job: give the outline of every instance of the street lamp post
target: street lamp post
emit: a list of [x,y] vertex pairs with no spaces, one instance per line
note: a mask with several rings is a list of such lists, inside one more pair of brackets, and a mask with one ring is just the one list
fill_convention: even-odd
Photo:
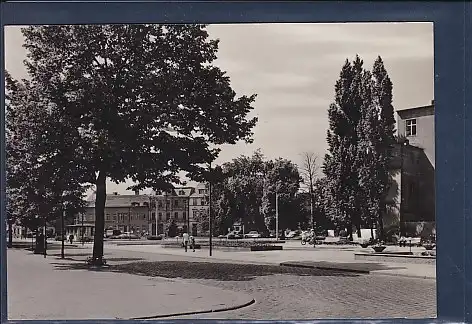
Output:
[[43,230],[44,242],[44,247],[43,252],[44,258],[46,258],[47,252],[46,253],[47,245],[47,235],[46,228],[47,222],[47,218],[45,215],[44,220]]
[[157,237],[158,233],[158,216],[157,218],[158,212],[158,201],[157,196],[156,194],[155,201],[155,234]]
[[65,255],[64,257],[65,243],[64,226],[65,212],[66,212],[65,208],[65,204],[64,201],[62,205],[61,218],[61,259],[64,259]]
[[212,256],[212,246],[213,226],[212,218],[211,197],[211,163],[210,161],[209,168],[210,172],[209,187],[209,193],[208,191],[209,197],[208,201],[209,207],[208,205],[209,223],[209,232],[210,236],[209,241],[209,255]]
[[188,197],[187,203],[186,208],[187,206],[187,232],[190,236],[190,197]]
[[84,215],[82,212],[82,234],[81,232],[82,236],[81,234],[82,238],[82,247],[84,244],[84,231],[85,233],[84,226]]
[[278,241],[279,233],[279,216],[278,199],[278,189],[275,194],[275,200],[276,218],[276,241]]

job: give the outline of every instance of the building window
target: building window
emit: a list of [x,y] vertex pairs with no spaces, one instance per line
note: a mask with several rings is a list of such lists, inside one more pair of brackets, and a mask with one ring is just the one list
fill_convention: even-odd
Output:
[[183,220],[186,220],[186,212],[183,212],[182,215]]
[[179,195],[185,195],[185,191],[184,190],[180,190],[179,193]]
[[162,220],[162,213],[160,212],[159,211],[158,216],[159,220]]
[[106,220],[109,221],[110,219],[110,214],[106,214]]
[[178,205],[178,200],[174,200],[174,207],[178,207],[179,203]]
[[204,194],[205,193],[205,189],[199,189],[199,194]]
[[178,219],[178,212],[174,212],[174,218],[177,219]]
[[115,215],[113,215],[113,220],[116,221],[117,220],[117,216]]
[[142,214],[142,219],[145,220],[146,220],[146,214]]
[[200,203],[201,201],[201,206],[204,206],[205,205],[205,201],[206,200],[202,199],[201,199]]
[[166,215],[166,220],[169,220],[170,218],[170,212],[167,212]]
[[151,214],[151,220],[155,220],[155,214],[153,211]]
[[196,206],[197,204],[197,199],[195,198],[193,198],[193,204],[192,205]]
[[410,120],[406,120],[406,136],[416,136],[417,134],[417,123],[416,119],[408,119]]

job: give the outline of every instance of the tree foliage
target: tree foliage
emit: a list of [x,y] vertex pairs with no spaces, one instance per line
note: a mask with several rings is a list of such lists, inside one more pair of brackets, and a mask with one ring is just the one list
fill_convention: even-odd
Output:
[[335,102],[329,107],[329,117],[330,125],[327,136],[329,151],[325,158],[323,169],[326,176],[327,190],[327,212],[339,227],[347,227],[349,232],[354,224],[358,229],[362,226],[378,224],[382,231],[382,216],[387,208],[386,203],[387,194],[391,184],[390,166],[392,157],[392,149],[395,141],[394,132],[394,111],[392,103],[392,83],[389,78],[382,59],[378,57],[371,72],[363,68],[363,61],[357,56],[353,62],[346,61],[335,87]]
[[[83,196],[87,188],[80,181],[80,172],[73,164],[62,161],[63,156],[67,154],[70,143],[60,120],[52,120],[47,123],[48,113],[46,103],[42,100],[40,90],[35,83],[26,80],[22,82],[14,81],[10,75],[6,72],[6,133],[7,173],[7,216],[10,222],[15,222],[33,230],[47,222],[52,226],[66,207],[66,217],[70,218],[77,213],[83,211],[85,204]],[[53,143],[48,143],[45,138],[52,135],[57,140]]]
[[299,188],[300,178],[296,165],[286,159],[266,160],[260,151],[256,151],[252,156],[241,156],[219,167],[220,179],[213,187],[212,211],[214,211],[216,227],[223,233],[237,221],[241,220],[247,230],[257,230],[261,232],[266,232],[275,228],[275,197],[277,191],[279,198],[279,216],[280,228],[291,226],[296,227],[300,217],[300,202],[296,196]]
[[[247,118],[256,95],[237,97],[225,72],[212,64],[217,57],[218,41],[208,39],[208,34],[203,25],[96,25],[34,26],[22,29],[28,54],[26,64],[29,75],[41,94],[37,101],[45,103],[49,110],[49,116],[43,122],[48,123],[52,120],[60,120],[73,144],[62,158],[61,163],[71,162],[81,171],[83,182],[96,186],[96,218],[93,257],[100,263],[103,255],[104,210],[106,197],[106,179],[121,183],[129,178],[136,184],[132,189],[151,188],[158,190],[171,188],[171,183],[180,183],[179,171],[185,170],[191,179],[201,180],[206,174],[205,164],[214,160],[219,151],[212,146],[226,143],[233,144],[240,140],[250,142],[257,118]],[[44,139],[52,148],[59,137],[47,135]]]

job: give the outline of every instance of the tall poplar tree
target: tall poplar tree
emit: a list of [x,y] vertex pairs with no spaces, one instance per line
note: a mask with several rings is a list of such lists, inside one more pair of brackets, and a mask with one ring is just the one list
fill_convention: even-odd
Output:
[[390,79],[381,57],[379,56],[374,63],[372,71],[373,79],[373,101],[379,112],[378,134],[377,157],[378,162],[377,171],[377,176],[379,183],[378,191],[379,197],[379,204],[378,217],[380,233],[381,238],[384,239],[383,224],[383,215],[387,212],[386,200],[390,186],[392,185],[392,179],[390,166],[391,164],[393,147],[395,143],[395,123],[393,101],[393,85]]
[[328,110],[329,118],[329,129],[327,134],[328,150],[323,167],[328,187],[328,212],[336,221],[337,225],[346,227],[351,238],[353,224],[360,230],[361,220],[361,210],[362,200],[360,195],[359,176],[358,170],[360,163],[358,153],[359,138],[357,129],[360,121],[363,101],[363,61],[357,56],[351,64],[347,59],[341,71],[340,77],[335,86],[335,100]]

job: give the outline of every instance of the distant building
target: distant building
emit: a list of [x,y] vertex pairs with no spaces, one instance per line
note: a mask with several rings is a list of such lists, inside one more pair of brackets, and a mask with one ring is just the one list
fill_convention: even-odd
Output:
[[[119,230],[122,232],[128,232],[136,234],[142,234],[147,233],[151,235],[166,234],[170,224],[174,221],[179,231],[187,231],[187,228],[190,224],[190,231],[195,235],[202,230],[197,229],[197,224],[208,211],[208,192],[205,185],[198,185],[195,187],[177,187],[174,189],[166,192],[160,191],[147,195],[136,192],[132,195],[122,195],[115,192],[106,196],[105,211],[105,230]],[[74,224],[68,226],[69,232],[77,236],[81,235],[81,223],[86,229],[86,236],[94,236],[95,208],[95,196],[94,194],[87,199],[88,204],[83,213],[76,216]]]
[[402,142],[395,145],[393,152],[394,156],[391,166],[394,181],[388,196],[389,209],[384,221],[384,228],[399,225],[401,235],[429,235],[435,232],[435,175],[434,126],[434,101],[429,105],[397,111],[398,117],[397,122],[398,136]]

